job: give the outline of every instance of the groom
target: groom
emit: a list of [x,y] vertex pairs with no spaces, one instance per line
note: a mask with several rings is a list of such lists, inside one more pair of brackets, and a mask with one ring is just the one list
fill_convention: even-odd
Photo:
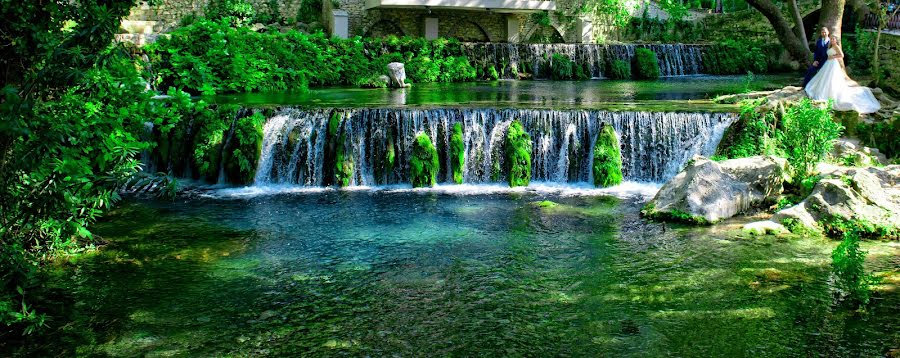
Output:
[[820,31],[820,37],[816,42],[816,47],[814,53],[814,61],[808,70],[804,79],[802,87],[805,87],[810,80],[815,76],[824,63],[828,58],[827,51],[830,45],[829,32],[828,27],[822,27]]

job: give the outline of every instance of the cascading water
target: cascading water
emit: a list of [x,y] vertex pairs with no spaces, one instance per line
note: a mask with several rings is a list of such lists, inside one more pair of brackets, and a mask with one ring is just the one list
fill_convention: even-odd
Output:
[[591,78],[603,78],[607,63],[613,60],[632,61],[636,48],[648,48],[657,54],[661,76],[666,77],[703,74],[702,56],[705,45],[675,44],[616,44],[612,45],[592,44],[525,44],[503,43],[466,43],[464,47],[467,57],[476,64],[481,66],[490,65],[496,68],[502,79],[514,79],[525,69],[536,78],[550,78],[549,67],[551,56],[558,53],[568,56],[574,63],[588,70]]
[[[345,137],[343,149],[354,162],[351,185],[376,185],[409,183],[409,163],[415,136],[419,133],[426,133],[436,146],[442,166],[438,178],[439,182],[452,182],[452,172],[448,164],[450,136],[454,125],[459,122],[463,128],[464,154],[463,179],[465,183],[502,182],[503,144],[508,126],[514,120],[519,120],[532,139],[532,180],[547,182],[572,183],[590,181],[594,142],[603,124],[611,124],[620,138],[624,177],[632,181],[659,182],[672,178],[693,155],[712,155],[725,130],[736,117],[730,113],[631,112],[616,112],[589,110],[503,109],[467,109],[455,108],[433,109],[369,109],[337,110],[340,120],[338,134]],[[254,184],[292,184],[319,187],[325,183],[326,163],[326,132],[333,109],[299,109],[290,108],[277,111],[265,124],[261,156]],[[385,164],[389,151],[394,153],[393,165]]]

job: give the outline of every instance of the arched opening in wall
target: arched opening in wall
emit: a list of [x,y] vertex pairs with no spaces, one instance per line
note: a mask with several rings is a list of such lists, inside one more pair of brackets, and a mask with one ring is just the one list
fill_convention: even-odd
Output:
[[550,25],[537,25],[537,27],[532,33],[528,40],[529,43],[563,43],[564,41],[562,36],[560,32],[554,27]]
[[391,21],[387,20],[380,20],[370,26],[364,33],[364,37],[382,38],[387,37],[391,35],[401,37],[406,35],[400,27],[395,23]]
[[454,38],[463,42],[489,42],[490,38],[482,26],[472,21],[463,21],[455,25],[451,30],[447,32],[447,37]]

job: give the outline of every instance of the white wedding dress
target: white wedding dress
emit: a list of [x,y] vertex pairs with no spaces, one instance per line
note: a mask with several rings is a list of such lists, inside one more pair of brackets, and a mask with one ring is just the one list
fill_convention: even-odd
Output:
[[[817,73],[805,87],[805,91],[811,99],[820,101],[833,100],[833,109],[840,111],[847,111],[852,110],[863,114],[876,112],[882,107],[869,88],[861,86],[850,86],[847,80],[846,75],[838,59],[828,59]],[[828,56],[833,56],[838,53],[830,47],[827,51]]]

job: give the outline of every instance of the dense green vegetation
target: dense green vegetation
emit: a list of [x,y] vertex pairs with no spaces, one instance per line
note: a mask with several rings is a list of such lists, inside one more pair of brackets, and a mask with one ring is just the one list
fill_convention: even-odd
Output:
[[768,57],[758,43],[730,39],[718,43],[712,46],[703,53],[703,59],[704,73],[711,74],[744,74],[749,72],[758,73],[766,73],[770,66],[768,62]]
[[604,125],[599,133],[594,146],[592,168],[594,185],[600,187],[607,187],[617,185],[621,183],[623,179],[622,172],[622,162],[619,142],[612,126],[608,125]]
[[453,127],[453,132],[450,139],[450,157],[453,181],[458,184],[462,184],[463,180],[463,172],[465,161],[465,145],[463,135],[462,125],[459,123],[455,123]]
[[658,61],[656,53],[649,49],[643,48],[639,48],[635,50],[634,62],[635,76],[638,79],[655,79],[659,77],[660,73]]
[[855,229],[844,233],[842,242],[833,250],[832,257],[832,267],[836,278],[835,282],[841,296],[849,300],[851,303],[863,305],[869,303],[871,292],[871,286],[877,282],[874,277],[865,270],[864,265],[867,252],[860,249],[859,234]]
[[354,162],[348,145],[346,135],[342,129],[342,118],[339,112],[333,112],[328,123],[327,140],[329,152],[334,154],[334,178],[336,186],[344,187],[349,186],[352,180],[354,169]]
[[410,177],[411,183],[414,188],[425,187],[433,187],[436,183],[436,177],[440,169],[438,152],[428,134],[421,133],[417,135],[413,144],[413,152],[410,161]]
[[476,70],[462,52],[461,44],[455,40],[440,39],[428,41],[421,38],[341,39],[328,37],[322,33],[308,34],[293,30],[285,32],[256,32],[245,26],[235,26],[230,22],[201,19],[190,25],[177,29],[146,48],[157,73],[156,84],[164,89],[174,87],[196,94],[287,90],[304,91],[310,86],[332,86],[339,85],[374,86],[377,77],[386,74],[386,65],[391,62],[404,62],[409,82],[450,82],[475,80]]
[[515,120],[510,125],[505,140],[504,145],[506,170],[508,174],[508,182],[511,187],[522,186],[527,186],[531,178],[531,154],[532,144],[530,135],[524,129],[519,121]]
[[632,76],[631,66],[630,62],[622,60],[615,60],[610,62],[609,66],[608,77],[612,79],[630,79]]

